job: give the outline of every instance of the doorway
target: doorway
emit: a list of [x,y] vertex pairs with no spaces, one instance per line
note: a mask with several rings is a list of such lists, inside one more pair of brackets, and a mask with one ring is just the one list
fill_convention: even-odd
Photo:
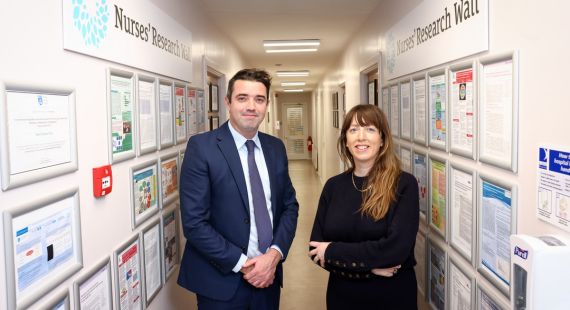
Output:
[[285,103],[283,106],[283,115],[285,115],[286,120],[284,128],[284,139],[288,158],[292,160],[299,159],[309,159],[308,155],[306,142],[307,134],[307,122],[308,120],[305,106],[303,104],[295,103]]

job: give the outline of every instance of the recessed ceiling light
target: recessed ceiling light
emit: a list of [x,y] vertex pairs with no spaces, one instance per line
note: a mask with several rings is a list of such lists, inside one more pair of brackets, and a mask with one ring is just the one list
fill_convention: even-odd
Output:
[[318,50],[315,48],[296,48],[294,49],[268,49],[264,52],[269,53],[285,53],[304,52],[315,52]]
[[303,89],[285,89],[284,92],[303,92]]
[[298,70],[296,71],[278,71],[276,72],[277,76],[284,77],[304,77],[309,76],[309,71],[307,70]]
[[317,46],[317,48],[320,44],[320,40],[316,39],[304,39],[302,40],[264,40],[263,43],[264,47],[287,47],[308,46]]
[[282,82],[281,85],[282,86],[286,87],[289,86],[305,86],[306,84],[306,82]]

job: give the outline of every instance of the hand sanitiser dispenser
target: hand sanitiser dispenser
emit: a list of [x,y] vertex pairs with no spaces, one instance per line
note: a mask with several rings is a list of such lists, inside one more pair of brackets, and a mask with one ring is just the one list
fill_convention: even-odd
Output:
[[570,309],[570,241],[560,236],[544,236],[536,237],[525,235],[510,235],[512,284],[511,289],[511,309],[518,310],[543,310]]

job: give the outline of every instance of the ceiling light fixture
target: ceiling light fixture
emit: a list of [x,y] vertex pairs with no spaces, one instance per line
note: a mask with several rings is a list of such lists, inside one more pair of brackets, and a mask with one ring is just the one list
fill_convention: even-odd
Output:
[[285,53],[304,52],[315,52],[318,50],[315,48],[296,48],[294,49],[268,49],[264,52],[269,53]]
[[306,84],[306,82],[283,82],[282,81],[281,86],[285,87],[290,86],[305,86]]
[[302,40],[264,40],[263,43],[266,53],[281,53],[304,52],[316,52],[320,44],[320,40],[316,39],[306,39]]
[[285,89],[284,92],[302,92],[305,90],[301,89]]
[[276,72],[277,76],[282,77],[305,77],[309,76],[309,71],[307,70],[298,70],[296,71],[278,71]]

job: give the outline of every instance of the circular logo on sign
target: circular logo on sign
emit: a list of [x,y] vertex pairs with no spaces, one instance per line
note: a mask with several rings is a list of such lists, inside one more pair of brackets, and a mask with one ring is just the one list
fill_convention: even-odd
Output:
[[80,32],[86,45],[89,46],[99,47],[100,42],[106,37],[107,31],[107,23],[109,19],[109,11],[107,3],[107,0],[100,0],[96,1],[94,11],[92,7],[88,7],[87,0],[72,0],[73,8],[73,19],[74,25]]

